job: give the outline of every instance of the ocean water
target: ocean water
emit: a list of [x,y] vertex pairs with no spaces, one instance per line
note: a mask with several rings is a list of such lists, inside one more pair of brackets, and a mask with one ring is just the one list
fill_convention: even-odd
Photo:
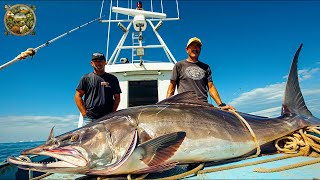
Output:
[[35,142],[23,142],[5,143],[0,143],[0,162],[6,161],[7,157],[10,156],[19,156],[21,151],[30,148],[32,148],[44,143],[44,141],[39,141]]

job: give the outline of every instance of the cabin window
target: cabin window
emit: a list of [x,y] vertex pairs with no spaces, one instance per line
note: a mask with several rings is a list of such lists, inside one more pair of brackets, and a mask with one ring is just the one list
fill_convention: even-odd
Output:
[[129,101],[128,103],[129,107],[144,105],[154,104],[154,103],[158,102],[158,93],[157,80],[150,80],[148,81],[129,81]]

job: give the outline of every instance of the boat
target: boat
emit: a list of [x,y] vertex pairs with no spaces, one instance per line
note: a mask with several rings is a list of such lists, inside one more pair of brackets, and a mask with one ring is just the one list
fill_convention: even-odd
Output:
[[[117,23],[117,25],[123,34],[118,43],[111,56],[108,58],[109,41],[107,41],[107,55],[108,63],[106,67],[106,72],[114,75],[118,78],[122,93],[120,94],[121,100],[118,109],[123,109],[134,106],[153,104],[166,98],[166,93],[170,80],[172,70],[174,65],[177,61],[173,55],[158,31],[165,21],[176,21],[180,20],[179,13],[178,1],[176,0],[176,17],[167,17],[165,13],[160,13],[151,11],[146,11],[141,8],[138,8],[138,6],[142,7],[142,2],[138,0],[136,9],[129,8],[115,7],[110,6],[109,11],[116,14],[116,18],[113,20],[111,14],[107,20],[99,20],[103,23]],[[147,59],[151,57],[145,58],[145,52],[151,51],[153,50],[159,50],[163,51],[165,55],[165,59]],[[144,38],[144,32],[146,32],[148,27],[149,33],[151,33],[156,40],[153,44],[145,41]],[[78,127],[83,126],[83,118],[80,113]],[[131,44],[127,45],[125,43],[131,36]],[[127,16],[121,20],[120,14]],[[108,37],[110,36],[110,32],[108,32]],[[122,55],[122,51],[126,51]],[[163,6],[161,10],[163,12]]]
[[[107,72],[115,75],[119,80],[122,91],[119,109],[142,105],[153,104],[166,98],[166,91],[169,84],[171,74],[173,66],[177,62],[158,31],[162,24],[166,21],[174,21],[180,19],[179,14],[178,1],[177,4],[177,17],[168,17],[163,13],[145,11],[139,7],[133,8],[131,7],[123,8],[116,6],[110,7],[110,12],[117,14],[116,19],[112,19],[110,15],[108,20],[102,20],[101,14],[99,19],[101,23],[116,23],[119,28],[123,33],[116,48],[108,59],[108,64],[105,68]],[[287,166],[297,163],[309,162],[315,158],[301,156],[285,158],[285,154],[277,154],[266,155],[245,159],[240,161],[224,162],[217,163],[210,165],[201,168],[203,172],[199,174],[198,164],[186,165],[182,165],[162,173],[154,173],[145,178],[155,179],[169,177],[169,179],[177,179],[181,178],[188,179],[315,179],[320,178],[320,164],[317,163],[276,172],[255,172],[255,168],[271,168]],[[6,162],[0,163],[0,179],[67,179],[97,179],[98,177],[79,174],[45,173],[28,171],[20,169]],[[144,55],[150,49],[162,49],[167,57],[166,61],[162,60],[146,59]],[[153,33],[160,44],[146,44],[143,37],[145,31],[148,25]],[[42,156],[33,156],[25,160],[35,162],[47,162],[53,160]],[[127,37],[131,37],[132,45],[125,45]],[[80,114],[78,127],[84,125]],[[125,50],[130,50],[124,57],[120,53]],[[118,14],[126,14],[125,18],[118,18]],[[126,179],[128,176],[119,176],[113,178],[117,179],[122,178]],[[180,176],[177,175],[190,172],[188,175]],[[258,164],[254,162],[266,162]],[[108,56],[108,47],[106,55]],[[209,170],[215,169],[214,172]],[[99,177],[101,179],[105,177]]]

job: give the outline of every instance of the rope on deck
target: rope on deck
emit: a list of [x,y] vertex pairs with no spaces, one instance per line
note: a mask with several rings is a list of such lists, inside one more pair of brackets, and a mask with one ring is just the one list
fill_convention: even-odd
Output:
[[269,168],[271,169],[265,168],[255,168],[254,171],[257,172],[265,173],[278,172],[282,171],[296,168],[300,167],[314,164],[319,163],[320,163],[320,158],[315,158],[315,159],[304,162],[302,162],[290,165],[280,167],[276,168]]
[[[173,180],[180,179],[186,177],[190,175],[196,174],[204,167],[204,163],[199,164],[196,168],[195,166],[195,168],[183,173],[167,177],[159,178],[155,178],[158,180]],[[139,177],[132,179],[131,174],[128,174],[127,176],[127,180],[141,180],[148,176],[150,174],[144,174]],[[97,180],[107,180],[112,179],[114,178],[104,177],[98,177]],[[115,179],[117,179],[116,177]]]
[[318,137],[314,135],[316,134],[320,135],[320,126],[314,126],[312,127],[308,127],[304,129],[300,129],[290,135],[281,138],[275,141],[275,145],[278,151],[284,153],[295,153],[302,152],[304,156],[319,157],[320,157],[320,136]]
[[45,173],[45,174],[32,178],[28,179],[31,180],[39,180],[51,175],[52,174],[54,173]]
[[[149,173],[145,173],[147,174],[144,174],[136,178],[135,179],[135,180],[139,180],[144,179],[147,175],[148,177]],[[131,174],[128,174],[127,176],[127,180],[134,180],[131,178]]]
[[160,180],[167,180],[180,179],[184,177],[186,177],[193,174],[197,174],[204,166],[204,163],[199,164],[196,168],[195,168],[191,170],[184,173],[183,173],[176,175],[168,177],[157,179]]
[[199,171],[198,174],[210,173],[213,172],[227,170],[237,168],[249,166],[265,163],[270,162],[276,161],[280,160],[294,157],[301,156],[301,154],[290,154],[286,155],[279,157],[257,161],[245,163],[235,165],[220,167],[208,169]]
[[[290,158],[294,157],[303,156],[320,157],[320,142],[320,138],[312,134],[320,135],[320,126],[314,126],[312,127],[308,127],[304,129],[300,129],[289,136],[286,136],[275,141],[275,145],[277,149],[280,153],[286,153],[286,155],[279,157],[263,160],[235,165],[228,166],[208,169],[199,171],[198,174],[202,174],[207,173],[219,171],[231,169],[243,167],[260,164]],[[320,163],[320,158],[318,158],[309,161],[298,163],[291,165],[271,169],[261,168],[255,168],[254,171],[257,172],[277,172],[304,166],[313,164]],[[235,114],[238,118],[242,120],[242,122],[247,123],[239,114]],[[247,126],[248,128],[251,126]]]
[[[309,127],[296,131],[290,135],[281,138],[275,141],[275,146],[280,153],[296,154],[298,156],[306,156],[315,157],[315,159],[290,165],[274,168],[266,169],[268,168],[257,168],[253,170],[256,172],[268,173],[271,172],[277,172],[286,170],[296,168],[313,164],[320,163],[320,130],[320,126],[312,126],[314,127]],[[315,136],[317,134],[319,137]]]

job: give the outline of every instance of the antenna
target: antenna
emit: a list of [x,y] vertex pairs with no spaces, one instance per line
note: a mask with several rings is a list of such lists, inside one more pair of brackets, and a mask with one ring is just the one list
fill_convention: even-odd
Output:
[[146,17],[155,18],[163,19],[166,18],[166,14],[164,13],[160,13],[148,11],[136,9],[123,8],[119,7],[112,7],[112,12],[118,13],[131,16],[142,15]]
[[[142,8],[142,2],[138,1],[135,9],[132,9],[132,4],[132,0],[128,0],[128,7],[118,7],[118,0],[113,4],[111,0],[110,7],[110,12],[116,13],[116,17],[110,15],[108,20],[102,20],[99,22],[105,23],[109,23],[110,28],[110,22],[118,22],[117,26],[120,28],[123,33],[122,37],[119,41],[114,51],[108,60],[108,64],[115,64],[118,60],[119,55],[121,50],[126,49],[132,49],[132,56],[131,63],[140,62],[140,66],[142,66],[143,62],[142,58],[145,54],[145,49],[150,48],[163,48],[164,51],[168,59],[171,63],[177,63],[167,46],[158,32],[164,21],[173,20],[179,20],[179,14],[178,1],[172,1],[172,3],[176,3],[177,10],[177,17],[171,18],[173,17],[168,18],[167,14],[163,12],[164,8],[161,0],[161,12],[154,12],[153,0],[150,0],[151,4],[151,11],[146,10]],[[159,41],[161,45],[145,45],[143,39],[143,32],[147,29],[147,24],[149,24],[155,34],[155,36]],[[130,31],[131,26],[134,30],[132,33],[132,46],[125,46],[124,44],[127,37]],[[110,32],[108,31],[107,51],[109,48],[109,36]],[[153,25],[153,21],[157,21],[157,25]],[[105,55],[109,58],[108,51]],[[133,58],[135,57],[139,57],[139,60]],[[123,19],[120,18],[126,16],[124,17],[128,17]],[[130,7],[129,3],[131,1],[131,7]],[[125,16],[117,16],[119,14]],[[175,11],[174,9],[171,13]],[[171,1],[167,2],[171,3]],[[111,18],[115,17],[115,19]],[[118,62],[122,62],[121,60]]]
[[135,30],[138,31],[145,31],[147,25],[146,21],[146,17],[163,19],[166,18],[166,14],[164,13],[160,13],[142,10],[142,4],[140,0],[137,4],[137,9],[133,9],[117,7],[112,7],[112,12],[118,13],[126,15],[133,16],[133,25]]

